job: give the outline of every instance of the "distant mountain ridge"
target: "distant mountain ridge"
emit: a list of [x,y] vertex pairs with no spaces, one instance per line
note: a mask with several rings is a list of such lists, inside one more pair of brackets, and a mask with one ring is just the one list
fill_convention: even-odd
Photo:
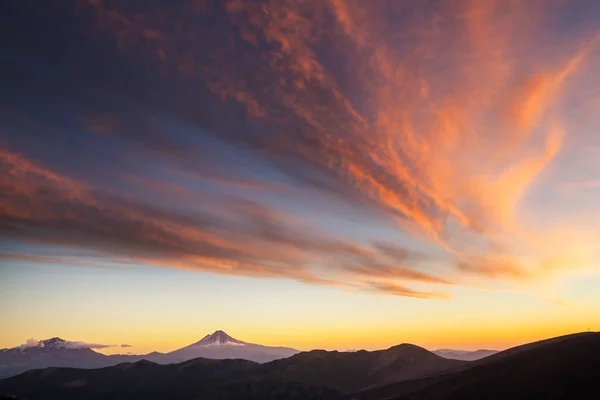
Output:
[[462,361],[445,359],[417,346],[402,344],[385,350],[348,352],[313,350],[263,364],[237,359],[214,360],[203,358],[198,358],[175,364],[163,365],[145,360],[98,369],[53,368],[31,371],[0,381],[0,394],[16,395],[31,400],[51,400],[55,399],[86,400],[157,400],[161,399],[182,400],[196,399],[211,400],[265,400],[291,400],[334,399],[346,393],[393,382],[427,376],[465,365]]
[[433,353],[445,358],[452,359],[467,361],[473,361],[481,359],[500,352],[498,350],[482,349],[477,350],[473,351],[462,350],[444,349],[440,349],[433,351]]
[[53,367],[98,368],[110,366],[125,362],[135,362],[143,359],[161,364],[176,363],[199,357],[214,359],[243,359],[263,363],[297,354],[298,350],[290,348],[265,346],[243,342],[230,336],[222,330],[218,330],[210,334],[206,335],[199,341],[183,348],[166,353],[154,352],[143,355],[120,354],[114,355],[107,355],[97,352],[80,342],[72,342],[56,337],[40,341],[35,344],[22,345],[14,348],[0,350],[0,378],[12,376],[31,369]]
[[384,386],[343,397],[342,400],[452,400],[475,399],[501,400],[506,399],[537,399],[574,400],[600,399],[600,383],[597,378],[600,367],[600,332],[584,332],[538,341],[515,347],[476,361],[467,362],[462,366],[439,374]]
[[109,356],[96,352],[88,347],[83,347],[80,343],[67,341],[57,337],[40,341],[32,345],[23,345],[13,348],[0,350],[0,377],[8,377],[35,368],[44,368],[52,366],[61,367],[88,368],[97,368],[116,364],[124,361],[136,359],[129,356],[120,356],[122,355]]
[[[586,332],[531,343],[509,349],[476,361],[465,361],[446,359],[416,345],[402,344],[385,350],[348,352],[315,350],[263,364],[237,359],[218,360],[198,358],[175,364],[163,365],[146,360],[121,363],[114,366],[96,369],[52,368],[31,371],[6,379],[0,379],[0,396],[13,396],[30,400],[164,400],[239,400],[400,400],[525,399],[538,398],[559,400],[600,399],[600,383],[597,378],[600,370],[600,332]],[[218,335],[203,344],[229,342]]]
[[[30,369],[52,367],[97,368],[109,366],[124,362],[135,362],[143,359],[161,364],[177,363],[200,357],[212,359],[243,359],[263,363],[292,356],[300,352],[296,349],[285,347],[278,347],[266,346],[245,342],[232,337],[222,330],[218,330],[204,336],[201,340],[179,349],[166,353],[154,352],[146,354],[127,354],[105,355],[85,346],[85,343],[69,341],[56,337],[40,341],[34,344],[21,345],[11,349],[0,349],[0,378],[12,376]],[[495,353],[495,350],[478,350],[473,352],[460,350],[441,349],[431,352],[446,359],[469,361],[481,359]]]

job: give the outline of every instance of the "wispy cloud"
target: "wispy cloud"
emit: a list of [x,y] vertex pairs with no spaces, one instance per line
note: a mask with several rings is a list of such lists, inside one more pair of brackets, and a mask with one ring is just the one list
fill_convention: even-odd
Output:
[[66,346],[67,348],[76,349],[83,349],[87,348],[94,349],[101,349],[113,347],[115,347],[118,345],[110,345],[94,343],[89,343],[77,341],[78,342],[69,342]]
[[[555,9],[550,4],[492,1],[483,3],[461,2],[433,5],[412,4],[409,20],[402,12],[403,8],[382,3],[366,8],[359,2],[331,1],[328,5],[285,1],[264,5],[232,1],[200,8],[200,13],[218,13],[220,29],[239,29],[240,37],[222,46],[236,53],[236,62],[216,50],[215,42],[190,39],[205,27],[183,25],[176,32],[163,28],[158,39],[147,39],[143,32],[163,26],[164,15],[172,16],[184,11],[175,7],[147,12],[143,22],[121,9],[92,4],[99,25],[123,41],[127,38],[132,49],[152,55],[155,63],[192,84],[206,88],[222,99],[243,105],[248,116],[274,135],[263,135],[246,127],[227,133],[215,128],[222,139],[245,142],[297,179],[302,165],[308,165],[341,184],[346,197],[359,197],[392,217],[402,229],[460,254],[465,247],[455,239],[466,234],[479,236],[490,249],[499,245],[498,228],[506,235],[516,235],[523,228],[518,226],[517,207],[533,183],[560,150],[564,133],[556,122],[558,115],[553,107],[571,76],[576,74],[595,44],[594,34],[582,39],[584,46],[554,49],[554,53],[528,57],[527,52],[544,40],[545,15]],[[492,268],[465,260],[457,264],[461,270],[511,277],[521,276],[519,264],[509,268]],[[342,67],[319,55],[316,48],[327,48],[332,58],[342,54],[350,61]],[[184,54],[176,50],[183,37],[194,41],[195,47]],[[122,30],[111,29],[116,17],[127,22]],[[394,14],[400,22],[392,26],[385,19]],[[350,87],[343,85],[350,76],[357,83]],[[360,104],[355,100],[358,93],[364,99]]]
[[[149,2],[141,7],[97,0],[81,0],[75,12],[92,19],[95,40],[124,65],[145,65],[144,74],[126,74],[127,68],[96,71],[91,64],[89,75],[136,105],[126,112],[113,105],[76,111],[79,121],[99,146],[111,143],[128,162],[130,156],[192,178],[195,188],[149,173],[110,165],[118,178],[144,190],[145,196],[120,196],[118,191],[38,163],[8,146],[2,150],[2,234],[23,240],[90,249],[151,264],[228,274],[294,279],[298,281],[414,297],[444,298],[438,290],[416,291],[405,285],[447,285],[465,282],[471,278],[524,280],[540,278],[567,265],[587,266],[596,235],[567,222],[553,226],[552,232],[542,229],[543,217],[523,209],[523,202],[570,142],[559,101],[596,48],[597,32],[580,30],[581,37],[556,41],[548,37],[550,16],[561,12],[554,2],[459,1],[453,2],[377,2],[367,7],[360,1],[303,2],[284,0],[275,2],[205,1],[190,3]],[[306,189],[312,194],[343,202],[386,219],[415,242],[423,242],[444,254],[442,258],[378,239],[354,240],[324,232],[318,227],[280,210],[265,195],[293,195]],[[284,183],[250,175],[248,165],[257,160]],[[583,240],[573,249],[555,239],[564,230]],[[178,207],[166,207],[153,200],[166,193],[178,198]],[[261,196],[220,196],[220,190],[259,191]],[[210,200],[205,182],[221,185]],[[245,154],[219,149],[222,144]]]
[[[111,344],[109,345],[105,344],[93,343],[89,343],[81,341],[65,341],[61,343],[62,347],[69,349],[101,349],[119,346]],[[25,344],[24,344],[19,347],[34,347],[39,346],[44,344],[44,340],[39,340],[32,338],[27,339]],[[121,345],[121,347],[130,347],[132,346],[126,345]]]
[[[108,194],[46,169],[4,149],[0,154],[0,161],[5,178],[3,184],[6,189],[4,198],[3,231],[23,240],[80,247],[148,263],[218,273],[250,276],[290,278],[309,283],[335,285],[351,284],[357,276],[388,277],[434,283],[449,283],[443,279],[388,263],[384,266],[376,261],[383,255],[374,247],[367,247],[342,239],[316,233],[282,213],[249,200],[235,199],[220,210],[212,209],[189,214],[179,214],[159,209],[142,202]],[[3,258],[34,262],[80,262],[71,258],[3,253]],[[341,260],[361,262],[361,267],[342,264]],[[322,263],[322,268],[317,270],[308,266],[314,263]]]

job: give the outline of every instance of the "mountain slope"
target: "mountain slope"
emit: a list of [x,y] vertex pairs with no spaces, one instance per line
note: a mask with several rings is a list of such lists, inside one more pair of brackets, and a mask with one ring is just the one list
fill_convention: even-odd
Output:
[[0,394],[15,395],[29,399],[163,399],[190,399],[197,394],[201,394],[237,377],[249,376],[258,364],[243,360],[218,360],[198,359],[179,364],[162,365],[144,360],[133,363],[125,363],[114,366],[98,369],[50,368],[42,370],[32,370],[0,382]]
[[263,363],[297,354],[299,350],[283,347],[271,347],[248,343],[233,338],[222,331],[218,330],[189,346],[167,353],[154,352],[144,355],[105,355],[97,352],[76,342],[70,342],[56,337],[41,341],[34,345],[24,345],[9,349],[0,349],[0,378],[10,377],[31,369],[52,367],[97,368],[115,365],[124,362],[134,362],[144,359],[163,364],[176,363],[200,357],[214,359],[243,359]]
[[269,368],[287,378],[319,383],[343,392],[350,392],[360,389],[424,376],[464,365],[462,361],[444,359],[420,347],[409,344],[401,344],[385,350],[373,351],[344,352],[316,350],[303,353],[267,364]]
[[261,364],[243,360],[214,360],[200,358],[177,364],[162,365],[147,361],[120,364],[112,367],[97,369],[54,368],[30,371],[17,376],[0,381],[0,394],[14,395],[33,400],[69,399],[73,400],[84,399],[146,400],[167,398],[177,400],[204,399],[330,399],[346,393],[400,379],[409,379],[465,364],[460,361],[443,359],[419,347],[411,345],[399,345],[386,350],[371,352],[364,351],[349,353],[314,351],[298,354],[289,358]]
[[555,399],[593,399],[600,398],[600,384],[598,380],[600,368],[600,333],[580,333],[532,343],[507,350],[440,375],[403,382],[351,395],[346,399],[365,400],[379,400],[388,399],[405,400],[460,399],[482,398],[489,399],[528,399],[532,398]]
[[266,346],[244,342],[233,338],[221,330],[217,330],[199,341],[183,348],[173,351],[155,359],[157,361],[178,362],[200,357],[215,359],[243,359],[263,363],[291,356],[300,352],[295,349],[284,347],[274,347]]
[[64,367],[91,368],[96,368],[109,365],[119,361],[112,361],[109,357],[84,347],[74,347],[70,345],[72,343],[56,337],[51,339],[43,340],[32,346],[21,346],[10,349],[6,349],[0,350],[0,377],[5,377],[17,374],[29,369],[38,368],[43,368],[51,366]]
[[407,398],[414,399],[462,399],[477,396],[488,399],[527,398],[533,396],[546,399],[583,399],[600,398],[600,332],[570,336],[540,344],[535,344],[504,354],[500,353],[469,369],[453,374]]
[[445,349],[434,350],[433,353],[442,357],[450,359],[454,359],[466,361],[473,361],[481,359],[497,353],[500,351],[494,350],[481,349],[474,351],[457,350]]

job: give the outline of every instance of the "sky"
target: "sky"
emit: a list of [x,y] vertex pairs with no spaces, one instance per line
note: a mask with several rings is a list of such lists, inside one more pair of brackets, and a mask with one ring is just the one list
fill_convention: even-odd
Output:
[[105,353],[169,351],[189,344],[218,329],[247,342],[307,349],[379,349],[406,342],[430,348],[499,349],[557,335],[600,328],[600,76],[600,3],[594,0],[517,0],[326,1],[156,0],[120,2],[98,0],[20,1],[2,5],[0,136],[0,349],[54,336],[80,343],[92,343]]

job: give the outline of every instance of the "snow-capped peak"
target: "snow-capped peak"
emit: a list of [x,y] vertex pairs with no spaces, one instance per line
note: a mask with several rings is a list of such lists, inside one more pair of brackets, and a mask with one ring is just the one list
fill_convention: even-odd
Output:
[[213,333],[206,336],[198,342],[193,345],[195,346],[245,346],[246,343],[233,338],[224,332],[224,331],[218,330]]
[[90,344],[83,342],[77,342],[69,341],[62,339],[58,337],[54,337],[46,340],[27,339],[26,343],[9,350],[17,350],[23,352],[36,349],[59,350],[65,349],[66,350],[85,350],[90,349],[94,346],[98,346],[107,347],[102,345]]
[[43,340],[27,339],[26,343],[18,346],[11,349],[6,349],[6,351],[18,351],[23,352],[29,349],[36,349],[45,348],[52,349],[67,348],[71,342],[69,342],[57,337],[54,337],[49,339]]
[[37,347],[52,348],[60,348],[67,347],[70,342],[68,342],[60,338],[56,337],[45,340],[42,340],[38,342]]

